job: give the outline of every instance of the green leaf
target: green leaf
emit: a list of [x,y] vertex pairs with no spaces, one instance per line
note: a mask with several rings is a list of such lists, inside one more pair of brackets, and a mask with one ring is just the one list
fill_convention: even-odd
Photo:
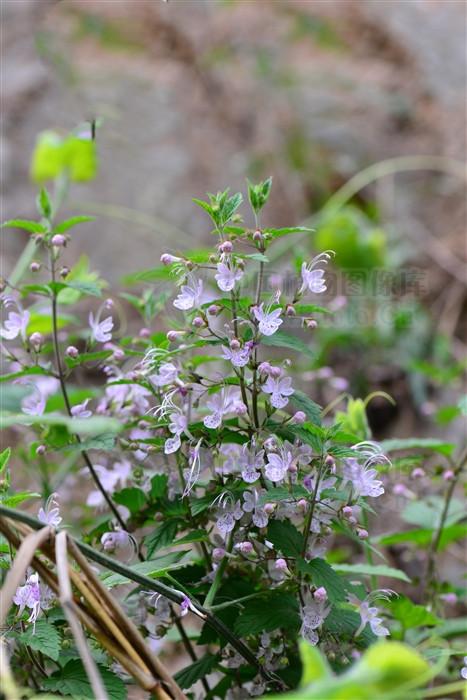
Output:
[[310,494],[305,488],[299,485],[293,485],[291,489],[284,486],[280,486],[268,490],[259,497],[259,505],[263,505],[269,502],[278,502],[296,500],[303,498],[308,498]]
[[300,686],[305,687],[320,679],[331,677],[331,670],[324,655],[319,650],[316,646],[313,646],[304,640],[301,640],[299,644],[300,650],[300,656],[302,661],[303,671]]
[[290,399],[295,408],[304,412],[307,418],[314,424],[321,425],[321,407],[311,399],[304,393],[296,389]]
[[297,600],[295,596],[289,593],[279,592],[273,592],[266,597],[252,600],[246,603],[243,611],[236,621],[234,629],[236,634],[243,636],[255,635],[263,632],[269,632],[281,628],[297,631],[300,626],[300,620]]
[[320,558],[315,558],[307,562],[302,559],[298,561],[298,567],[301,572],[310,576],[314,586],[326,588],[329,600],[334,603],[345,600],[346,596],[346,590],[345,583],[341,576],[337,573],[337,565],[332,566],[324,560]]
[[381,447],[384,453],[387,453],[395,451],[417,449],[437,452],[446,456],[450,456],[455,448],[454,444],[433,438],[409,438],[407,439],[397,439],[385,440],[381,442]]
[[0,474],[4,471],[8,464],[9,460],[11,456],[11,448],[7,446],[0,454]]
[[173,546],[198,542],[208,541],[209,538],[205,530],[195,530],[178,539],[173,542]]
[[144,538],[144,543],[147,549],[147,557],[151,558],[156,551],[173,543],[176,536],[179,524],[177,520],[168,520],[158,525],[153,531]]
[[99,285],[88,281],[81,281],[77,280],[72,282],[63,283],[64,288],[72,289],[78,291],[82,294],[99,297],[103,294]]
[[165,496],[167,492],[168,480],[167,475],[163,474],[159,474],[154,476],[151,480],[151,488],[150,493],[151,499],[156,500]]
[[303,547],[303,537],[291,522],[287,521],[272,520],[269,524],[267,539],[273,543],[274,547],[287,557],[300,557]]
[[17,228],[25,230],[31,233],[43,233],[47,232],[47,228],[42,224],[38,222],[30,220],[18,219],[14,219],[6,221],[0,227],[1,228],[9,227],[10,228]]
[[22,492],[18,492],[12,495],[4,495],[0,496],[0,500],[3,505],[11,508],[15,508],[18,505],[31,498],[40,498],[41,494],[33,492],[26,491]]
[[112,355],[113,350],[103,350],[99,351],[79,354],[77,358],[70,358],[66,357],[65,360],[66,364],[70,367],[78,366],[84,364],[88,362],[94,362],[106,359]]
[[311,359],[314,359],[314,354],[310,347],[301,339],[278,330],[274,335],[268,336],[262,336],[261,341],[266,346],[286,348],[300,353]]
[[29,367],[17,372],[10,373],[6,374],[0,376],[0,383],[11,381],[20,377],[33,375],[52,376],[52,373],[46,370],[41,367]]
[[[148,576],[151,578],[157,578],[165,575],[167,571],[179,568],[186,564],[186,556],[191,554],[189,550],[172,552],[164,556],[135,564],[131,568],[134,572]],[[115,586],[125,584],[132,581],[125,576],[120,574],[105,572],[101,576],[107,588],[112,588]]]
[[128,508],[128,509],[132,515],[136,514],[143,509],[146,503],[146,499],[144,491],[135,487],[125,488],[113,495],[113,498],[115,502]]
[[[401,514],[402,519],[406,522],[420,526],[423,528],[435,528],[439,526],[444,508],[445,503],[443,498],[438,496],[431,496],[423,500],[411,501],[406,505]],[[445,522],[446,527],[453,524],[464,518],[465,514],[464,504],[458,499],[452,499],[449,505]]]
[[385,603],[385,606],[389,608],[391,615],[401,623],[404,629],[408,629],[416,627],[429,626],[434,626],[440,624],[441,620],[423,606],[415,604],[408,598],[404,596],[399,596]]
[[[373,542],[386,546],[408,542],[412,542],[421,547],[425,547],[429,546],[433,538],[435,530],[432,528],[418,528],[404,532],[398,532],[373,538]],[[443,551],[450,543],[467,537],[467,523],[459,523],[443,528],[437,550]]]
[[39,651],[46,656],[56,661],[58,660],[61,646],[61,641],[60,636],[55,626],[43,619],[39,619],[35,624],[35,630],[33,625],[28,626],[25,632],[22,633],[19,638],[21,643],[26,645],[35,651]]
[[80,443],[73,443],[72,445],[68,445],[63,449],[75,451],[80,451],[84,450],[88,451],[93,449],[97,450],[108,451],[114,449],[116,440],[115,434],[107,433],[85,440]]
[[263,233],[268,233],[274,239],[282,237],[286,235],[301,233],[311,233],[315,230],[305,227],[299,226],[297,227],[271,228],[263,229]]
[[389,578],[397,579],[409,583],[411,582],[410,578],[402,571],[386,565],[372,565],[364,563],[359,564],[334,564],[333,569],[338,572],[347,574],[375,576],[383,576]]
[[[95,696],[82,663],[78,658],[67,662],[63,668],[55,672],[48,678],[41,680],[44,689],[58,692],[62,695],[70,696],[75,699],[80,698],[95,698]],[[110,700],[126,700],[127,694],[124,682],[112,672],[105,668],[99,665],[98,669]]]
[[208,653],[192,664],[179,671],[174,675],[174,679],[183,690],[188,689],[194,685],[198,681],[211,673],[219,662],[219,656]]
[[123,425],[117,419],[103,416],[95,416],[85,419],[70,418],[70,417],[58,414],[44,414],[40,416],[31,416],[24,414],[5,414],[0,414],[0,428],[3,429],[19,425],[62,425],[68,428],[71,433],[97,435],[106,432],[119,432],[123,429]]
[[42,187],[36,199],[37,208],[40,215],[49,220],[52,212],[52,205],[51,201],[50,196],[45,187]]
[[90,222],[94,221],[96,217],[90,216],[75,216],[61,222],[54,227],[54,232],[61,234],[66,232],[75,226],[81,223]]

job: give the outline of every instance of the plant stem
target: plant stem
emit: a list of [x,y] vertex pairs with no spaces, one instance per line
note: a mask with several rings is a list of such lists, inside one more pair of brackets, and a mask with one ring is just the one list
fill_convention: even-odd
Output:
[[[68,394],[61,360],[58,336],[57,307],[57,294],[54,288],[52,292],[52,336],[57,373],[67,413],[72,418],[71,406]],[[102,484],[86,450],[80,449],[85,463],[89,470],[96,485],[121,528],[126,531],[126,526],[116,507],[108,493]],[[52,282],[55,282],[55,261],[53,251],[51,248],[49,257]],[[79,435],[74,434],[78,444],[81,444],[81,439]]]
[[[227,566],[228,562],[228,557],[224,556],[217,569],[215,575],[214,579],[205,599],[204,603],[204,607],[209,609],[211,605],[214,600],[218,590],[222,581],[223,575]],[[231,532],[226,549],[227,552],[230,553],[233,543],[233,537]]]

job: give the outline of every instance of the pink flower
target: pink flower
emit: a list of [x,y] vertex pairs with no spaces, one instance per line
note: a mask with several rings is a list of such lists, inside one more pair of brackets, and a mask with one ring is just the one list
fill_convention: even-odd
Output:
[[23,310],[18,301],[12,297],[8,296],[3,298],[3,303],[6,308],[12,305],[16,306],[17,311],[10,311],[7,318],[4,322],[4,327],[0,329],[0,336],[8,340],[12,340],[19,336],[21,336],[24,341],[26,338],[26,331],[30,318],[30,314],[28,310]]
[[264,310],[264,305],[262,302],[260,305],[253,308],[253,312],[256,319],[259,322],[258,327],[261,333],[266,336],[270,336],[275,333],[283,322],[280,318],[282,311],[280,307],[271,312],[269,306],[267,310]]
[[379,611],[377,607],[371,607],[368,599],[362,600],[351,594],[347,596],[350,603],[356,607],[361,619],[361,623],[354,636],[357,637],[369,623],[372,632],[377,636],[387,636],[390,634],[388,629],[383,626],[383,618],[379,617]]
[[97,342],[107,342],[111,340],[112,336],[111,330],[112,331],[114,324],[111,315],[102,321],[100,321],[100,310],[95,319],[91,311],[89,315],[89,324],[91,328],[92,338]]
[[191,275],[188,280],[189,284],[183,285],[182,284],[180,293],[173,302],[173,305],[178,309],[186,311],[199,306],[203,289],[203,284],[202,280],[197,280]]
[[271,402],[272,406],[278,409],[284,408],[288,402],[288,397],[294,393],[294,390],[291,385],[292,381],[290,377],[275,378],[270,375],[263,386],[263,392],[271,395]]
[[222,291],[229,292],[233,290],[235,286],[235,283],[241,279],[243,275],[243,271],[240,269],[236,269],[233,265],[230,267],[223,262],[219,262],[217,266],[217,273],[215,276],[218,286]]
[[91,399],[87,399],[82,403],[77,405],[71,408],[71,413],[73,417],[77,418],[84,419],[88,418],[92,416],[92,410],[87,410],[87,406],[90,400]]

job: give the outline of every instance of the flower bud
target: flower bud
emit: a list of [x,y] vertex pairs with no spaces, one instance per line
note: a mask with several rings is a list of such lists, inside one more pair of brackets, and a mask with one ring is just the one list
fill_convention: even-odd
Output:
[[253,240],[258,243],[260,243],[262,242],[264,238],[262,232],[258,229],[254,232],[253,236]]
[[29,341],[34,351],[38,353],[41,349],[43,345],[43,339],[44,341],[42,334],[39,332],[33,332],[29,338]]
[[366,529],[358,527],[356,530],[357,535],[362,539],[367,539],[369,535],[368,531]]
[[66,266],[65,266],[61,268],[59,272],[61,278],[64,279],[70,274],[70,269]]
[[308,504],[307,500],[305,499],[300,499],[297,504],[297,507],[303,512],[307,510]]
[[416,467],[411,473],[411,478],[420,478],[425,476],[426,474],[425,470],[424,469],[420,467]]
[[151,333],[150,329],[144,327],[140,329],[138,334],[140,338],[146,339],[150,338],[151,334]]
[[352,526],[357,525],[357,519],[353,516],[349,516],[348,519],[349,524],[354,525]]
[[239,416],[245,415],[246,414],[248,409],[247,408],[244,403],[239,403],[235,408],[235,414]]
[[443,474],[443,480],[447,481],[451,481],[454,479],[455,475],[453,470],[449,469],[447,470],[445,470]]
[[185,333],[184,331],[178,331],[172,330],[167,333],[167,338],[170,342],[174,342],[178,339],[184,337]]
[[65,353],[68,357],[72,359],[76,359],[78,357],[79,353],[78,349],[74,346],[68,346],[65,352]]
[[220,312],[222,309],[218,305],[212,304],[207,309],[208,314],[213,316],[217,316]]
[[335,465],[335,461],[333,456],[329,454],[328,454],[325,459],[325,465],[328,467],[332,467]]
[[266,362],[261,362],[259,366],[258,365],[258,370],[260,373],[269,374],[271,369],[271,366],[269,362],[265,361]]
[[113,360],[118,361],[120,361],[124,359],[125,355],[124,351],[120,348],[115,348],[112,354],[112,356]]
[[275,367],[271,366],[269,373],[271,377],[278,379],[281,375],[281,370],[279,367]]
[[114,308],[114,302],[111,298],[107,298],[104,303],[104,307],[106,310],[110,310]]
[[230,241],[226,241],[221,244],[220,244],[218,248],[219,252],[223,253],[224,254],[230,254],[233,250],[233,246],[231,242]]
[[309,329],[315,329],[318,325],[317,321],[313,319],[304,319],[304,326]]
[[30,271],[34,273],[38,272],[41,268],[41,264],[39,262],[35,261],[32,261],[30,265]]
[[264,512],[268,515],[271,515],[274,511],[276,508],[276,504],[274,503],[266,503],[263,508]]
[[192,322],[193,326],[197,328],[201,328],[205,326],[206,325],[204,321],[201,317],[197,316],[199,317],[195,317]]
[[231,349],[233,350],[237,350],[240,349],[241,345],[238,339],[236,338],[235,338],[231,340],[229,344]]
[[327,593],[326,589],[322,586],[317,589],[316,590],[313,594],[314,599],[319,602],[325,602],[327,599]]
[[441,594],[439,597],[445,602],[452,605],[456,604],[458,599],[456,593],[452,592],[447,592],[449,593]]
[[222,560],[226,554],[225,549],[218,547],[213,549],[212,556],[214,561],[218,562]]
[[66,246],[66,238],[64,235],[60,234],[54,234],[56,235],[52,236],[51,241],[52,245],[58,247],[62,247]]
[[236,543],[235,548],[236,549],[242,553],[247,555],[252,553],[253,549],[253,545],[248,541],[243,541],[245,542]]
[[288,569],[286,560],[282,558],[278,558],[275,562],[274,566],[275,570],[282,572],[286,572]]
[[39,445],[38,445],[35,452],[37,456],[41,456],[45,454],[46,452],[46,446],[42,444],[41,444]]
[[290,317],[295,316],[296,316],[296,312],[295,307],[291,304],[287,304],[286,307],[285,311],[285,315]]
[[342,510],[344,517],[349,518],[353,516],[353,510],[351,506],[344,506]]
[[294,424],[302,424],[306,421],[306,416],[304,412],[302,411],[297,411],[292,417],[291,422]]
[[176,257],[167,253],[165,253],[161,255],[160,261],[161,261],[163,265],[167,266],[177,262],[181,262],[182,258]]

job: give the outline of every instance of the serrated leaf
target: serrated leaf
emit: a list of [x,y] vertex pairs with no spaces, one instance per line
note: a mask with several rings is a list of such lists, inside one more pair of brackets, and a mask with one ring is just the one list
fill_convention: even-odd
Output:
[[174,679],[183,690],[188,689],[194,685],[199,680],[210,674],[218,663],[219,659],[218,655],[213,655],[208,653],[192,664],[179,671],[174,675]]
[[314,354],[310,347],[301,339],[295,336],[293,336],[281,331],[277,331],[274,335],[268,336],[262,336],[261,340],[262,344],[268,346],[286,348],[302,354],[311,359],[314,359]]
[[313,424],[320,425],[321,423],[321,407],[311,399],[304,393],[296,389],[290,399],[295,408],[304,412],[306,416]]
[[21,643],[26,645],[32,649],[39,651],[46,656],[56,661],[58,660],[60,652],[61,642],[60,636],[55,626],[47,621],[40,618],[35,624],[35,628],[31,625],[20,636]]
[[156,551],[173,543],[176,536],[179,524],[177,520],[168,520],[160,524],[150,533],[144,538],[144,543],[147,549],[147,557],[151,558]]
[[167,494],[168,479],[167,475],[163,474],[159,474],[154,476],[151,480],[151,487],[150,494],[151,498],[155,500],[163,497]]
[[75,216],[63,221],[58,224],[54,226],[54,232],[59,234],[64,233],[80,223],[91,222],[95,220],[95,217],[91,216]]
[[[47,678],[42,680],[41,683],[46,690],[56,691],[63,695],[70,696],[73,698],[88,698],[95,699],[94,693],[89,682],[87,675],[81,660],[76,659],[68,661],[64,667]],[[125,685],[121,679],[109,670],[99,665],[98,669],[110,700],[126,700],[127,694]]]
[[297,227],[271,228],[263,229],[263,232],[270,234],[272,238],[276,239],[284,236],[292,234],[305,233],[311,233],[315,230],[305,227],[299,226]]
[[402,571],[386,565],[372,565],[365,563],[359,564],[334,564],[333,569],[338,572],[346,574],[377,576],[383,576],[389,578],[397,579],[409,583],[411,582],[410,578]]
[[298,609],[298,605],[296,597],[290,593],[274,592],[266,597],[259,599],[255,599],[246,603],[243,611],[240,615],[235,624],[235,632],[240,636],[256,635],[262,632],[269,632],[281,628],[298,631],[301,623]]
[[[145,575],[151,578],[157,578],[164,575],[168,571],[178,568],[185,565],[186,561],[181,562],[191,553],[187,550],[172,552],[164,556],[135,564],[131,568],[133,572]],[[112,588],[115,586],[125,584],[132,581],[125,576],[120,574],[104,572],[101,576],[107,588]]]
[[298,561],[298,567],[301,572],[310,576],[313,584],[317,588],[322,586],[326,589],[329,600],[334,603],[345,600],[346,596],[346,589],[344,579],[337,573],[335,565],[333,568],[328,562],[320,558],[315,558],[309,561],[306,561],[302,559]]
[[85,295],[100,297],[102,296],[102,292],[100,287],[96,284],[88,281],[82,281],[76,280],[68,283],[64,283],[63,287],[75,290]]
[[113,494],[113,500],[117,503],[126,507],[132,515],[136,514],[142,510],[146,503],[146,497],[144,491],[136,487],[127,487]]
[[276,549],[286,556],[295,557],[300,557],[303,547],[303,536],[295,527],[292,523],[286,520],[283,521],[273,520],[269,523],[267,539],[271,541]]
[[401,623],[404,629],[408,629],[416,627],[429,626],[435,626],[441,623],[441,620],[423,606],[415,604],[408,598],[404,596],[399,596],[386,602],[385,606],[389,608],[391,615]]
[[44,225],[38,222],[30,220],[18,219],[14,219],[4,222],[1,226],[1,228],[9,227],[12,228],[19,228],[27,231],[31,233],[44,233],[48,230]]

